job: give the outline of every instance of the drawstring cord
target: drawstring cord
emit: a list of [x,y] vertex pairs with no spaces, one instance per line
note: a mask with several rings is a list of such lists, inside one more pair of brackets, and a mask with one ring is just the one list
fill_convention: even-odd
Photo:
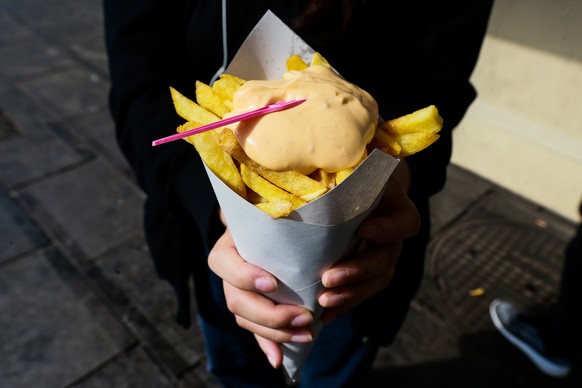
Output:
[[226,69],[228,57],[227,34],[227,27],[226,4],[226,0],[222,0],[221,12],[222,14],[222,35],[223,57],[223,62],[221,67],[220,67],[212,78],[209,84],[211,85],[218,79],[219,75],[223,73]]

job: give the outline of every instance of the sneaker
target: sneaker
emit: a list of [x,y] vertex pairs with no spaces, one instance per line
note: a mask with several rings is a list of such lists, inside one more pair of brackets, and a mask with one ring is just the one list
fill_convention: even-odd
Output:
[[570,372],[570,366],[568,362],[562,358],[547,354],[546,349],[538,328],[523,317],[515,306],[508,302],[495,299],[491,302],[489,310],[491,318],[495,326],[503,336],[520,350],[545,374],[554,377],[566,377]]

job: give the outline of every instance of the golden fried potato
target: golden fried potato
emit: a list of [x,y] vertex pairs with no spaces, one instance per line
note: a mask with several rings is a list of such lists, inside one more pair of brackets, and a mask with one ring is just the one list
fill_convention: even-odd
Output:
[[254,204],[270,202],[268,200],[257,193],[255,192],[247,186],[246,195],[247,193],[247,199],[250,203]]
[[395,157],[403,157],[411,155],[420,151],[426,148],[436,141],[441,136],[437,133],[442,129],[443,120],[435,106],[432,105],[403,116],[378,124],[375,136],[373,140],[374,145]]
[[443,119],[439,114],[436,106],[430,104],[430,106],[420,109],[412,113],[390,120],[385,123],[387,132],[393,134],[418,133],[424,133],[435,134],[441,130],[443,123]]
[[291,202],[281,201],[275,202],[269,202],[259,203],[255,205],[258,208],[268,214],[273,218],[279,218],[288,216],[291,212],[293,210]]
[[243,79],[233,75],[227,73],[223,73],[219,75],[220,80],[221,79],[224,79],[231,80],[239,84],[240,85],[242,85],[247,81]]
[[218,143],[225,151],[242,164],[245,164],[255,172],[270,182],[292,194],[297,196],[306,201],[311,201],[319,197],[328,191],[327,187],[319,182],[295,171],[285,171],[279,172],[270,170],[257,163],[247,156],[235,135],[231,130],[224,130],[218,136]]
[[342,182],[353,172],[353,168],[348,168],[338,171],[336,174],[336,184],[340,184]]
[[238,81],[244,81],[236,77],[229,77],[224,73],[220,78],[213,83],[212,89],[215,93],[219,95],[222,101],[229,111],[231,111],[233,107],[233,98],[235,93],[242,84]]
[[291,71],[295,70],[300,71],[305,69],[309,67],[310,66],[306,63],[305,63],[301,56],[297,55],[293,55],[287,59],[286,64],[287,71]]
[[364,153],[361,158],[356,165],[355,165],[351,167],[340,170],[335,173],[336,185],[338,185],[342,182],[351,174],[352,174],[355,169],[367,158],[368,154],[367,150],[365,150]]
[[286,202],[291,204],[289,212],[307,203],[307,202],[296,196],[284,190],[268,181],[255,172],[245,164],[240,164],[240,172],[243,180],[247,187],[264,198],[269,202],[273,203],[282,202]]
[[231,110],[224,103],[220,95],[213,90],[210,86],[200,81],[196,81],[195,87],[197,103],[204,108],[221,118],[227,113]]
[[317,181],[318,181],[324,185],[330,190],[336,186],[336,174],[334,173],[330,173],[322,169],[317,169],[315,172],[310,175],[311,178]]
[[331,68],[331,66],[329,62],[318,52],[315,52],[312,59],[311,64],[312,65],[321,65]]
[[[219,146],[216,138],[217,134],[213,131],[208,131],[187,137],[184,139],[193,145],[203,161],[214,174],[218,177],[228,186],[240,196],[246,199],[246,187],[232,157]],[[178,132],[183,132],[200,126],[201,124],[194,122],[188,122],[176,128]]]
[[396,140],[402,147],[400,152],[399,157],[405,157],[416,153],[426,148],[435,142],[439,138],[439,134],[430,133],[426,133],[420,132],[418,133],[407,133],[396,136]]
[[374,137],[370,144],[368,148],[377,148],[397,158],[401,153],[402,147],[395,138],[380,126],[378,126],[375,133]]
[[[435,106],[431,105],[407,115],[378,124],[374,137],[367,147],[360,161],[354,166],[332,173],[319,169],[309,176],[293,171],[272,171],[258,164],[247,156],[232,130],[221,128],[188,137],[184,139],[193,144],[207,167],[235,192],[274,218],[285,217],[295,209],[319,197],[345,180],[365,159],[372,150],[377,148],[395,157],[405,157],[420,151],[438,140],[443,121]],[[233,99],[236,91],[247,81],[223,72],[211,87],[197,80],[196,85],[196,103],[170,87],[176,112],[189,122],[177,128],[179,133],[220,119],[233,108]],[[287,71],[301,71],[312,65],[321,65],[331,68],[330,64],[320,53],[315,52],[309,66],[300,55],[290,56],[286,62]]]
[[174,107],[178,115],[190,122],[195,122],[203,124],[212,123],[221,119],[213,113],[202,107],[179,92],[175,88],[170,87],[171,96],[174,104]]

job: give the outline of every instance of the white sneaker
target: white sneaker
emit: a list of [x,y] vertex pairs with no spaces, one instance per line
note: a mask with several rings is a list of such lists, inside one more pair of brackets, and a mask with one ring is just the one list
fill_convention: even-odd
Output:
[[562,358],[547,354],[544,343],[536,326],[529,322],[521,315],[516,307],[509,302],[503,301],[496,299],[491,302],[489,310],[491,318],[495,326],[501,334],[527,356],[536,366],[540,370],[547,375],[558,378],[565,377],[570,373],[570,364]]

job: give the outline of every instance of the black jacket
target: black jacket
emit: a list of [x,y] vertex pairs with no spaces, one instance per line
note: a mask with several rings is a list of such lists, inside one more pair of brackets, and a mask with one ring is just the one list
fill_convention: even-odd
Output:
[[[194,274],[196,287],[203,287],[204,277],[195,275],[206,271],[206,254],[223,230],[216,216],[217,202],[200,160],[193,147],[183,140],[151,148],[152,140],[171,134],[183,120],[175,113],[169,91],[169,85],[193,99],[195,80],[208,83],[222,63],[221,0],[104,0],[106,42],[111,80],[110,106],[120,147],[133,168],[138,183],[148,196],[145,220],[146,234],[159,275],[175,286],[184,309],[180,319],[183,324],[188,325],[189,279]],[[432,104],[436,105],[445,122],[440,139],[430,147],[409,159],[413,170],[412,196],[420,207],[427,207],[427,198],[442,189],[451,152],[451,131],[459,122],[476,95],[469,79],[477,60],[492,4],[491,0],[457,1],[413,1],[366,0],[353,2],[352,16],[344,32],[322,43],[319,38],[320,29],[325,29],[325,21],[298,32],[300,36],[325,57],[346,79],[371,93],[378,102],[381,116],[390,119]],[[227,4],[229,58],[233,57],[245,37],[269,8],[290,26],[300,10],[299,1],[249,0],[232,0]],[[428,222],[425,226],[423,248],[428,237]],[[420,212],[428,217],[428,208]]]

